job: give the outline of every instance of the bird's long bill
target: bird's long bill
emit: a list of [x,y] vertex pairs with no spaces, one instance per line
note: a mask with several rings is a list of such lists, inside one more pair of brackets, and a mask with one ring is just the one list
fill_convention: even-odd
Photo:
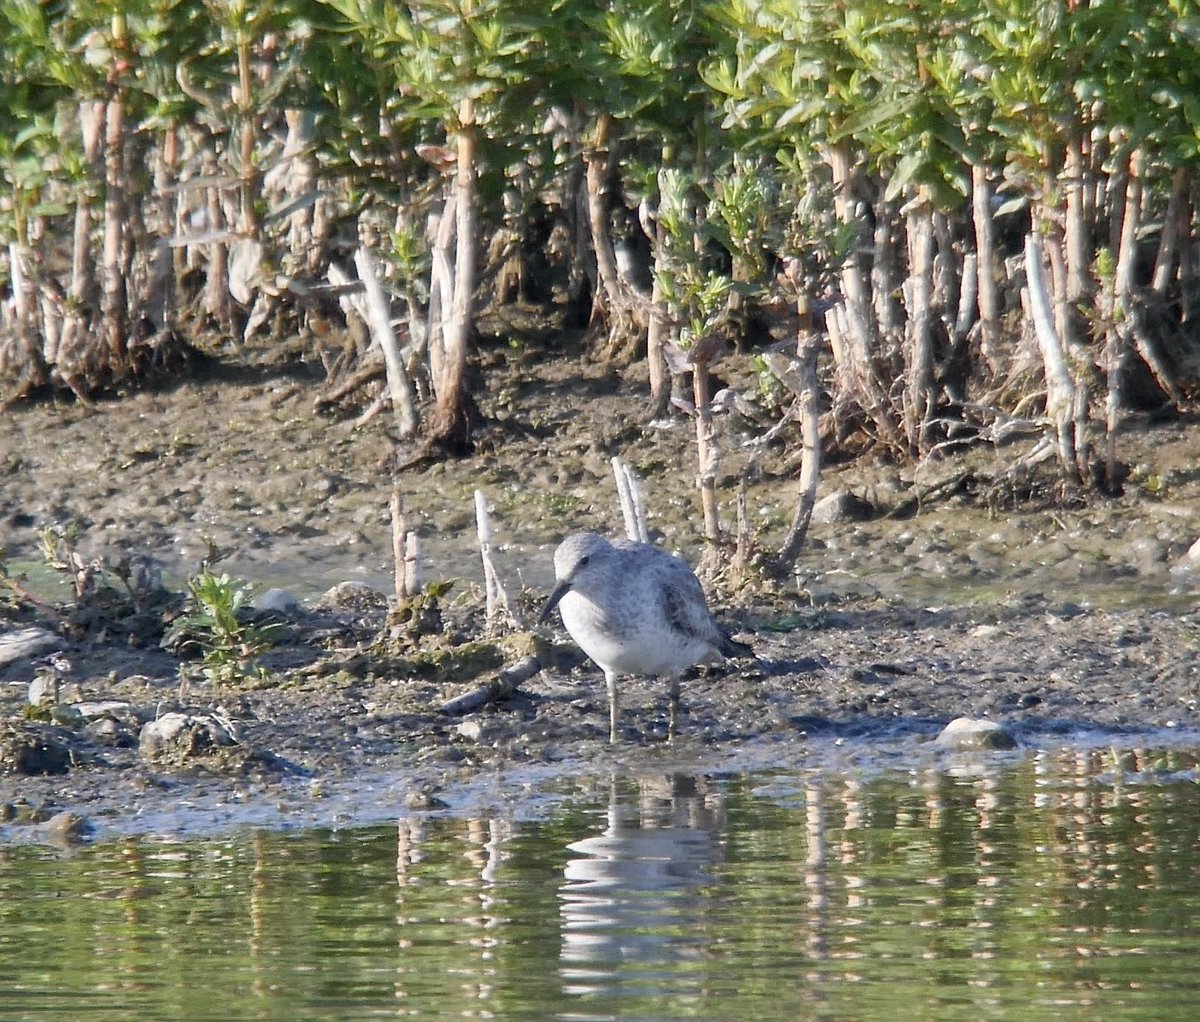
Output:
[[543,624],[547,620],[563,597],[570,589],[570,581],[561,581],[556,586],[547,600],[538,618],[538,625]]

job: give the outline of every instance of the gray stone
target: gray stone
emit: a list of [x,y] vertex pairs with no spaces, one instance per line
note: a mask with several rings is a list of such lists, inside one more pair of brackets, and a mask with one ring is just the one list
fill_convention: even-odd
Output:
[[57,647],[61,648],[64,643],[63,638],[48,630],[35,627],[29,627],[0,634],[0,669],[21,659],[39,655]]
[[61,703],[51,706],[50,715],[51,721],[59,725],[73,727],[84,723],[84,719],[75,706]]
[[365,610],[386,608],[387,600],[383,593],[364,583],[357,581],[349,580],[339,583],[324,593],[317,601],[318,606],[332,609]]
[[91,721],[86,725],[85,732],[98,743],[111,746],[125,744],[121,725],[114,719],[106,717]]
[[134,715],[133,706],[129,702],[113,700],[74,703],[73,707],[85,721],[92,721],[103,718],[122,718]]
[[269,611],[284,614],[292,613],[299,608],[299,600],[290,592],[281,588],[270,588],[254,600],[254,607],[261,611]]
[[459,735],[467,739],[474,741],[478,741],[482,739],[484,732],[484,728],[481,722],[474,720],[466,720],[457,725],[456,730]]
[[30,706],[39,707],[53,705],[58,702],[60,684],[59,680],[51,674],[45,673],[39,673],[28,686],[27,701]]
[[1018,747],[1015,738],[999,724],[992,720],[961,717],[953,720],[945,726],[936,739],[936,744],[944,748],[966,750],[986,749],[995,750],[1012,749]]
[[1129,542],[1127,550],[1131,561],[1145,567],[1153,567],[1164,563],[1168,558],[1168,551],[1167,544],[1149,536],[1141,536]]
[[52,816],[48,821],[40,825],[40,830],[51,843],[62,846],[77,845],[87,840],[93,826],[86,816],[68,811],[61,811]]
[[181,764],[191,759],[208,754],[219,748],[235,745],[235,740],[227,728],[212,716],[195,716],[174,711],[142,726],[139,736],[139,750],[142,756],[151,761]]
[[11,774],[33,776],[64,774],[70,770],[73,758],[70,748],[53,733],[53,729],[44,726],[25,724],[14,724],[0,730],[0,774]]
[[824,524],[838,524],[870,520],[876,512],[872,504],[848,491],[837,491],[817,501],[813,508],[812,522]]

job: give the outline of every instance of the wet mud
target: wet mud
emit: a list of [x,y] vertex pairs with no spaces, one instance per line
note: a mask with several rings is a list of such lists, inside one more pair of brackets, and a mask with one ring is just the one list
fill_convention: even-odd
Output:
[[[100,615],[71,629],[21,599],[0,604],[0,631],[36,626],[62,632],[58,704],[68,709],[30,713],[29,683],[50,668],[27,657],[0,670],[0,839],[42,834],[48,821],[67,812],[85,821],[52,831],[82,836],[135,830],[187,833],[265,822],[273,826],[337,825],[424,811],[464,811],[480,802],[535,806],[540,783],[584,770],[845,769],[847,763],[904,768],[911,758],[934,755],[930,741],[951,718],[984,717],[1000,722],[1018,740],[1018,751],[1074,743],[1200,747],[1200,615],[1190,549],[1200,535],[1200,425],[1136,423],[1121,443],[1131,469],[1124,495],[1071,506],[1035,496],[1004,502],[942,480],[982,476],[1016,459],[1016,448],[976,453],[907,470],[865,458],[823,474],[822,493],[848,490],[870,503],[868,521],[815,523],[797,574],[783,583],[725,577],[710,588],[718,617],[757,657],[698,669],[684,681],[680,737],[666,743],[665,682],[627,678],[622,684],[622,743],[607,745],[607,710],[601,673],[581,656],[558,626],[529,631],[550,579],[552,545],[576,529],[621,530],[610,459],[618,454],[644,478],[649,521],[657,540],[696,561],[700,524],[694,490],[690,423],[684,418],[648,425],[632,412],[640,407],[640,366],[615,374],[580,360],[569,348],[546,357],[516,350],[484,351],[480,452],[465,460],[425,464],[401,476],[409,527],[420,531],[427,580],[455,580],[440,600],[444,631],[437,637],[408,635],[408,626],[389,615],[386,594],[392,589],[388,457],[393,447],[383,418],[355,426],[351,415],[314,411],[321,378],[303,362],[238,358],[202,378],[84,408],[74,404],[11,407],[0,424],[0,510],[7,570],[50,607],[70,606],[65,573],[47,568],[38,553],[38,530],[71,528],[83,560],[152,564],[176,599],[174,610],[149,607],[147,623],[107,624]],[[300,603],[265,616],[276,630],[259,678],[215,686],[197,671],[195,659],[160,645],[155,615],[177,613],[185,581],[213,542],[229,555],[217,566],[254,586],[287,588]],[[745,479],[754,540],[765,550],[779,544],[793,512],[796,445],[753,443],[771,425],[724,418],[722,504],[731,525],[739,480]],[[494,513],[496,557],[517,620],[493,647],[484,621],[472,493],[484,489]],[[506,663],[534,652],[545,668],[504,696],[468,713],[443,708],[495,677]],[[148,750],[142,740],[146,723],[182,714],[193,741],[177,759]],[[25,749],[47,749],[46,770]]]

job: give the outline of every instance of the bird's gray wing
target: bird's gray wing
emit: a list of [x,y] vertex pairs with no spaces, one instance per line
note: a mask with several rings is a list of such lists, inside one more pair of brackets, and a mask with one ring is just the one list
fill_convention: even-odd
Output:
[[753,647],[731,638],[709,611],[703,590],[694,574],[683,562],[677,562],[679,570],[670,572],[662,587],[662,600],[664,612],[671,627],[683,634],[704,642],[727,658],[754,657]]
[[681,634],[719,648],[724,638],[708,610],[703,591],[697,579],[686,566],[679,562],[680,571],[666,572],[660,582],[661,598],[665,616],[670,626]]

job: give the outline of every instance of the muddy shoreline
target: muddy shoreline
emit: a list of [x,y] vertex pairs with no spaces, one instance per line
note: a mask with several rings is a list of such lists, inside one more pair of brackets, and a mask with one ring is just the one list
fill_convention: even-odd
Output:
[[[68,744],[74,765],[57,776],[0,775],[0,840],[40,839],[45,821],[63,810],[86,818],[85,835],[212,832],[238,825],[344,825],[427,811],[469,812],[483,803],[534,813],[547,784],[576,772],[843,768],[848,762],[903,769],[936,756],[928,742],[954,716],[989,717],[1008,727],[1024,748],[1168,746],[1200,749],[1200,586],[1186,556],[1200,530],[1200,425],[1141,425],[1123,441],[1131,473],[1125,496],[1068,510],[1048,504],[1000,511],[961,494],[900,518],[886,515],[963,462],[927,466],[915,476],[878,463],[831,467],[821,491],[851,490],[879,511],[866,522],[815,524],[799,573],[785,584],[717,593],[718,614],[760,658],[700,671],[683,686],[682,740],[665,744],[666,689],[653,679],[624,683],[623,745],[608,749],[603,679],[555,628],[540,633],[544,670],[511,697],[461,718],[441,713],[441,704],[479,680],[414,673],[413,663],[373,645],[385,628],[384,600],[344,601],[318,595],[345,579],[386,591],[390,580],[388,438],[382,424],[313,414],[320,373],[295,364],[233,366],[170,390],[136,394],[92,408],[47,404],[10,408],[0,427],[0,519],[9,571],[25,567],[50,601],[63,598],[48,572],[37,573],[37,529],[74,522],[87,556],[149,555],[176,588],[195,567],[209,537],[231,554],[221,567],[263,589],[283,586],[302,600],[282,617],[285,638],[264,659],[269,681],[237,688],[180,682],[178,656],[99,632],[63,642],[71,699],[128,703],[105,722],[36,723],[24,720],[32,664],[20,660],[0,672],[0,728],[44,728]],[[488,423],[478,455],[405,473],[407,514],[425,538],[426,577],[458,580],[444,609],[450,630],[478,635],[481,612],[471,493],[482,486],[493,505],[499,568],[526,622],[549,580],[551,546],[567,530],[619,528],[608,459],[618,453],[645,478],[652,527],[661,542],[694,556],[695,517],[687,421],[645,427],[622,413],[641,386],[636,366],[623,376],[584,366],[569,352],[554,360],[515,359],[479,401]],[[790,516],[794,466],[786,449],[747,446],[752,431],[729,423],[723,437],[729,467],[721,492],[731,503],[736,479],[747,474],[753,522],[765,546],[778,540]],[[176,711],[225,722],[234,750],[173,765],[147,761],[136,740],[143,722]],[[0,611],[0,631],[49,622],[24,607]],[[1011,450],[974,456],[1000,463]]]

